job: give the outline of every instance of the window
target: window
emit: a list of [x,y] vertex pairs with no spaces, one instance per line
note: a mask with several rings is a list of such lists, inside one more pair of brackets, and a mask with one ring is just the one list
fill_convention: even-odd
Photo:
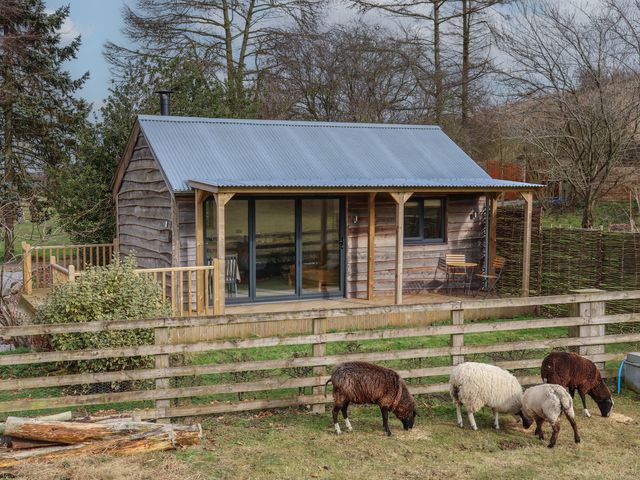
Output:
[[404,229],[404,237],[407,242],[445,242],[445,198],[414,198],[406,202],[405,207],[404,220],[405,224]]

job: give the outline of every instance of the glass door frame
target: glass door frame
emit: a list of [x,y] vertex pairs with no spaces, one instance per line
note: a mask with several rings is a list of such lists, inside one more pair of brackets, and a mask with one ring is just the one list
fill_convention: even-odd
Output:
[[[339,195],[236,195],[229,201],[240,200],[248,201],[248,210],[249,276],[249,293],[248,297],[232,298],[226,298],[225,303],[229,305],[235,304],[262,303],[303,299],[326,298],[335,298],[344,297],[346,282],[346,197]],[[281,200],[295,200],[295,287],[293,295],[277,295],[260,297],[256,297],[256,241],[255,202],[262,199]],[[337,199],[339,203],[339,290],[330,292],[317,292],[303,293],[302,284],[303,253],[302,248],[302,199]],[[206,257],[207,245],[206,238],[203,238],[203,247]],[[206,209],[203,208],[204,223],[206,225]]]

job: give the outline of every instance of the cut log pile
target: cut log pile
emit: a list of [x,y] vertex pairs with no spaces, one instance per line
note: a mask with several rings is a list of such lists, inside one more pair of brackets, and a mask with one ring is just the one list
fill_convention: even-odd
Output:
[[130,415],[113,415],[109,416],[73,418],[69,411],[61,414],[34,418],[8,417],[5,423],[0,423],[0,430],[2,446],[0,450],[0,468],[12,467],[24,462],[38,459],[43,460],[52,460],[76,455],[97,454],[126,455],[175,449],[198,444],[202,436],[202,430],[200,424],[190,425],[164,424],[140,421],[140,419]]

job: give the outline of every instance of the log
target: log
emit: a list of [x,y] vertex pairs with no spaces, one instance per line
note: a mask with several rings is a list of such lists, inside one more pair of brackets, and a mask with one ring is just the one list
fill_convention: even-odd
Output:
[[[14,417],[8,417],[5,426],[5,435],[14,438],[19,438],[33,440],[40,440],[68,444],[76,444],[91,441],[102,440],[150,431],[157,428],[156,423],[144,422],[129,422],[125,421],[106,423],[92,423],[45,421],[34,419]],[[175,429],[180,430],[182,426],[174,426]]]
[[29,440],[17,438],[10,438],[9,443],[11,449],[16,450],[20,450],[38,448],[57,446],[62,446],[65,444],[45,441],[39,440]]
[[14,467],[24,462],[38,460],[54,460],[79,455],[109,454],[119,456],[169,450],[198,444],[202,435],[200,424],[191,426],[179,428],[174,425],[157,425],[155,430],[141,433],[121,438],[56,447],[49,447],[13,452],[0,453],[0,468]]
[[[71,411],[67,411],[56,414],[47,415],[41,416],[33,417],[32,420],[53,421],[69,421],[72,419],[72,415]],[[0,425],[0,435],[4,435],[5,429],[5,424],[3,421]]]

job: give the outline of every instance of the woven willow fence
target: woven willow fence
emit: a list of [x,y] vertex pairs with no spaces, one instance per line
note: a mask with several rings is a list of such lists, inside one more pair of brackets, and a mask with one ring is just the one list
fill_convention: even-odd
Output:
[[[615,232],[602,229],[584,229],[552,227],[542,227],[540,222],[541,214],[540,209],[534,209],[532,239],[531,278],[531,295],[551,295],[568,293],[572,290],[591,288],[606,290],[629,290],[640,288],[640,234],[629,232]],[[505,294],[519,294],[521,287],[522,246],[523,237],[524,217],[523,207],[511,207],[498,209],[497,236],[497,254],[507,258],[508,262],[499,286],[500,291]],[[622,313],[640,310],[640,301],[611,303],[609,307],[611,313]]]

